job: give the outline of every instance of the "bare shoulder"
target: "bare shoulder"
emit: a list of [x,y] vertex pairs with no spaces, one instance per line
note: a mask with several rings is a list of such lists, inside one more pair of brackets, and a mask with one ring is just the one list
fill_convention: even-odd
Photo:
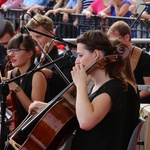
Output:
[[43,78],[44,77],[45,79],[45,76],[43,72],[42,71],[38,71],[34,73],[33,78]]

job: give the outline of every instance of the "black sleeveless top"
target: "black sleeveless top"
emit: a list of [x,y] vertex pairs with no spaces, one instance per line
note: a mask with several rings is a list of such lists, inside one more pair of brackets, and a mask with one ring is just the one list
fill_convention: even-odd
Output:
[[[31,73],[18,80],[14,81],[14,82],[20,86],[29,99],[31,99],[32,84],[32,80],[33,76],[36,71],[32,71],[31,70],[35,67],[35,65],[31,65],[27,71],[27,72],[31,72],[30,71],[32,72]],[[15,95],[14,101],[15,99],[16,106],[18,113],[18,124],[19,124],[24,120],[28,113],[23,107],[17,97]],[[31,129],[27,130],[29,129],[25,130],[24,132],[20,132],[19,135],[19,141],[18,141],[21,145],[27,137],[27,136],[31,131]],[[11,78],[12,78],[16,77],[20,75],[19,70],[16,70],[14,69],[11,74]],[[19,81],[23,80],[22,81],[22,82]]]
[[74,139],[73,142],[71,150],[85,150],[83,149],[90,150],[126,150],[127,148],[128,143],[133,130],[137,124],[138,120],[139,112],[139,98],[137,94],[135,92],[132,86],[130,84],[127,92],[124,92],[122,87],[119,81],[114,79],[107,82],[100,87],[97,91],[90,95],[89,96],[91,102],[94,98],[99,95],[103,93],[106,93],[111,97],[112,105],[110,112],[106,115],[104,119],[100,122],[92,129],[88,131],[83,130],[79,128],[78,128]]

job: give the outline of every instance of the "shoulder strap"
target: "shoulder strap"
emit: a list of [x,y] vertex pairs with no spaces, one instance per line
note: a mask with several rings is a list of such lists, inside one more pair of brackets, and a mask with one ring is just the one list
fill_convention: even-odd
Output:
[[133,47],[132,53],[130,59],[132,71],[134,71],[136,67],[139,60],[140,56],[142,52],[142,49],[135,46],[136,47]]

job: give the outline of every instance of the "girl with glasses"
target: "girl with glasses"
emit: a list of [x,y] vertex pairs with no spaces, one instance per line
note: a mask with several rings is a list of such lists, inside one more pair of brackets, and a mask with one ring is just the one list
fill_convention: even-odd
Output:
[[[36,54],[35,46],[34,41],[30,35],[24,34],[19,34],[14,37],[9,41],[7,50],[8,58],[14,68],[14,69],[9,71],[8,73],[8,77],[6,78],[2,78],[2,80],[11,79],[21,75],[25,74],[30,71],[31,71],[31,73],[23,77],[18,79],[13,82],[9,83],[9,87],[10,91],[14,94],[14,100],[16,105],[17,113],[18,125],[20,124],[27,115],[28,113],[28,108],[31,103],[35,100],[43,101],[45,100],[45,96],[47,89],[47,84],[45,76],[41,71],[34,71],[34,66],[35,68],[34,62]],[[30,132],[27,131],[19,133],[19,144],[21,144],[26,138],[26,137],[29,133]]]

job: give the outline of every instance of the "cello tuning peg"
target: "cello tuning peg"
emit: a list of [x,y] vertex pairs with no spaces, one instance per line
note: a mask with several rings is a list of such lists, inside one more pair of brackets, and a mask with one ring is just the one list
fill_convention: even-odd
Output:
[[104,57],[104,62],[109,63],[109,59],[106,57]]
[[118,55],[117,54],[115,60],[118,61],[120,60],[120,56]]

